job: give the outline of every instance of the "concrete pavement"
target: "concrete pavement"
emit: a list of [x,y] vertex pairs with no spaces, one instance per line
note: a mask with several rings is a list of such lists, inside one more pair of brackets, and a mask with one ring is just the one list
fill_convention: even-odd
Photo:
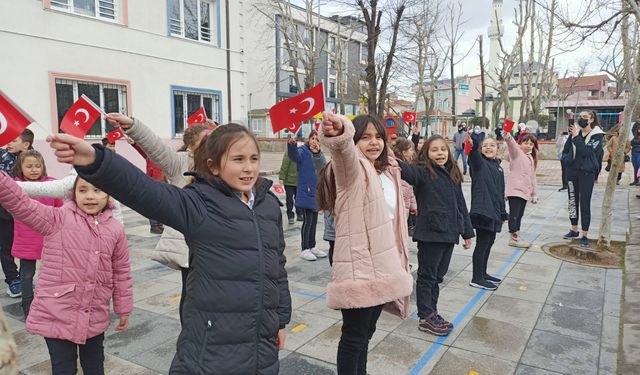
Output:
[[[456,247],[441,293],[439,308],[443,316],[455,324],[455,330],[445,339],[418,332],[414,293],[411,318],[405,321],[383,312],[370,346],[368,373],[373,374],[467,374],[472,370],[482,374],[615,374],[617,369],[618,335],[623,271],[579,266],[549,257],[540,249],[543,244],[559,241],[568,228],[565,193],[557,193],[557,186],[540,186],[540,203],[528,206],[523,221],[523,236],[535,245],[527,251],[507,246],[508,233],[500,234],[493,248],[488,271],[505,279],[496,292],[481,291],[468,286],[471,276],[471,251]],[[105,340],[107,374],[166,374],[175,350],[175,342],[180,329],[178,310],[180,291],[180,274],[150,260],[149,256],[159,237],[148,233],[148,220],[127,209],[125,219],[130,246],[134,281],[135,308],[127,331],[115,335],[112,324]],[[341,312],[327,309],[324,297],[331,270],[326,259],[310,262],[300,259],[300,229],[298,223],[285,227],[287,264],[294,311],[291,324],[287,326],[286,350],[281,353],[281,374],[334,374],[337,348],[341,325]],[[20,367],[23,374],[49,374],[48,354],[42,338],[25,332],[18,301],[2,295],[0,300],[18,344]],[[628,199],[629,189],[619,189],[616,193],[614,217],[614,238],[624,241],[629,220]],[[600,184],[594,192],[592,227],[597,230],[603,190]],[[322,240],[323,220],[319,220],[317,238],[321,249],[329,247]],[[411,262],[417,264],[415,243],[411,243]],[[464,188],[468,203],[470,184],[465,183]],[[279,165],[276,155],[270,159]]]

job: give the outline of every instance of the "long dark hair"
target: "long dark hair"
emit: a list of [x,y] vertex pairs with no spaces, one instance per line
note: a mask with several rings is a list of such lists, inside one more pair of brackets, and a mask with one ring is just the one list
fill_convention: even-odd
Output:
[[386,130],[381,120],[376,117],[368,115],[358,115],[353,121],[355,132],[353,139],[356,144],[363,136],[369,124],[372,124],[375,128],[379,136],[383,139],[384,145],[381,153],[374,163],[375,169],[379,172],[385,171],[389,164],[388,160],[387,141],[387,135]]
[[405,162],[413,162],[406,160],[406,159],[403,153],[408,150],[414,148],[415,146],[413,142],[405,138],[398,138],[395,143],[392,147],[392,149],[396,158],[401,160]]
[[336,190],[335,176],[332,167],[332,163],[328,162],[324,167],[322,167],[318,173],[318,181],[316,198],[319,210],[326,211],[333,210],[335,203],[337,191]]
[[191,148],[191,152],[194,152],[194,146],[196,141],[201,133],[212,127],[206,123],[202,123],[200,124],[196,124],[191,126],[184,130],[183,137],[183,144],[178,150],[178,152],[182,152],[187,151],[188,148]]
[[428,157],[429,149],[432,143],[439,140],[443,142],[447,146],[448,158],[444,166],[444,168],[448,171],[451,178],[455,183],[461,183],[463,180],[463,176],[457,164],[453,159],[453,156],[446,140],[441,135],[433,135],[426,140],[418,155],[417,164],[425,168],[433,180],[436,179],[437,175],[434,169],[440,167]]
[[255,144],[260,153],[260,148],[254,136],[245,126],[233,123],[218,127],[215,131],[210,133],[202,140],[200,144],[194,151],[194,171],[201,177],[211,182],[217,178],[212,174],[207,162],[210,158],[212,162],[212,167],[220,169],[222,166],[222,159],[232,145],[239,140],[245,137],[250,138]]
[[531,154],[534,161],[534,165],[536,169],[537,168],[538,158],[538,152],[539,148],[537,138],[533,133],[528,132],[523,135],[519,142],[519,144],[520,144],[526,141],[531,141],[534,145]]

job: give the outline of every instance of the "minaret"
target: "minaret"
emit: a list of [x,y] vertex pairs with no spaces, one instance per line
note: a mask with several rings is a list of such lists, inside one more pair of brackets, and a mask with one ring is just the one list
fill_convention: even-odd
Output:
[[[504,33],[504,28],[502,20],[502,8],[503,0],[493,0],[493,5],[492,9],[490,25],[488,29],[488,36],[490,40],[490,46],[489,50],[490,54],[487,68],[488,82],[488,86],[495,86],[497,81],[496,74],[496,69],[500,68],[499,54],[500,48],[499,41]],[[488,87],[488,93],[495,93],[496,90],[491,87]]]

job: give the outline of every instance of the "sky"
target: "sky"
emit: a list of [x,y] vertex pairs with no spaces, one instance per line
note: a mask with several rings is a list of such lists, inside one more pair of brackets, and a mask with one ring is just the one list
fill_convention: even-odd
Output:
[[[485,62],[489,57],[489,41],[487,32],[492,14],[492,0],[442,0],[446,3],[462,3],[463,19],[466,20],[461,29],[465,31],[463,37],[456,49],[456,56],[461,61],[455,68],[454,76],[480,74],[480,67],[478,53],[478,47],[475,43],[479,34],[484,36],[484,48]],[[571,76],[573,72],[577,71],[582,61],[591,61],[587,68],[587,73],[599,73],[601,68],[595,57],[602,52],[602,47],[597,47],[588,41],[576,52],[560,54],[558,50],[554,49],[556,69],[560,77]],[[515,40],[514,10],[517,5],[518,0],[503,0],[503,20],[504,30],[503,43],[508,50]],[[569,14],[576,15],[581,14],[587,2],[586,0],[560,0],[561,7]],[[321,13],[326,16],[337,14],[345,15],[345,5],[340,5],[340,1],[329,1],[321,6]],[[449,78],[448,68],[442,78]],[[468,51],[472,51],[463,60],[462,58]],[[303,0],[292,0],[299,3]],[[361,16],[357,12],[355,16]]]

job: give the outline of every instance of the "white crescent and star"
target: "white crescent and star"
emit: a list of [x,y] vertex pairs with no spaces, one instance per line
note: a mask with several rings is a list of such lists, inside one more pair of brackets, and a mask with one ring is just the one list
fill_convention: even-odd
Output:
[[306,98],[299,103],[309,102],[309,106],[308,109],[304,112],[301,114],[304,115],[309,114],[315,104],[315,102],[314,98],[308,97],[310,98]]
[[8,123],[5,116],[4,116],[2,112],[0,112],[0,135],[1,135],[6,131],[8,127]]
[[[81,114],[85,115],[85,119],[83,122],[83,123],[87,123],[90,117],[88,112],[86,109],[82,108],[79,109],[74,112],[74,118],[78,119],[77,118],[78,113],[83,113]],[[76,122],[75,120],[74,125],[78,126],[77,121]]]
[[411,114],[412,115],[408,115],[407,118],[407,122],[411,122],[415,120],[415,115]]
[[201,113],[199,114],[198,114],[197,118],[197,122],[204,122],[204,117],[202,113]]

